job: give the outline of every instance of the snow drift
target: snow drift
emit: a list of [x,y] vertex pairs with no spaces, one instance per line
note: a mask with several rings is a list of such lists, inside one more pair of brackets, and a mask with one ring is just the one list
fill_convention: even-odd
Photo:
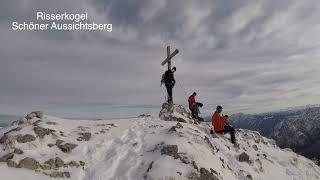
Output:
[[252,179],[311,180],[320,178],[320,168],[310,160],[294,153],[288,149],[281,149],[275,145],[273,140],[263,137],[257,132],[239,129],[236,134],[239,145],[234,147],[229,140],[229,135],[209,134],[210,127],[208,123],[195,124],[194,120],[190,118],[187,111],[181,106],[174,106],[172,110],[162,109],[160,113],[161,119],[148,116],[142,116],[138,118],[119,120],[101,120],[97,121],[89,120],[67,120],[46,115],[40,112],[34,112],[17,121],[13,125],[0,130],[0,179],[8,179],[12,180],[19,179],[29,180],[60,178],[79,180],[124,180],[128,179],[137,180],[163,180],[170,179],[213,180]]

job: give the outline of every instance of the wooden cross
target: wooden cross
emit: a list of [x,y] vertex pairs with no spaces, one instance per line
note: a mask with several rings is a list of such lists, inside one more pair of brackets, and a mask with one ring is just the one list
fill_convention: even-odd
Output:
[[[167,46],[167,58],[160,64],[163,66],[166,64],[168,64],[168,71],[171,71],[171,59],[180,52],[179,51],[177,48],[173,53],[170,54],[170,46]],[[170,102],[169,94],[167,94],[168,99],[168,103],[169,103],[171,107],[173,102],[172,98],[171,96],[171,100]]]
[[177,49],[172,53],[170,55],[170,46],[167,46],[167,57],[161,64],[162,66],[166,64],[167,62],[168,66],[168,70],[171,70],[171,60],[175,55],[179,53],[179,50]]

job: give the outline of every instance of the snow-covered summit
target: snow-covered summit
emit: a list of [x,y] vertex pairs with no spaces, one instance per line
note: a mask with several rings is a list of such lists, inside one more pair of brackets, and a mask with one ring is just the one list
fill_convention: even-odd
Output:
[[236,132],[239,146],[233,146],[230,141],[229,135],[210,135],[209,123],[193,124],[191,119],[180,112],[189,112],[180,107],[159,115],[169,115],[173,113],[186,121],[185,122],[170,121],[164,121],[154,117],[144,116],[137,118],[118,120],[70,120],[53,117],[39,113],[35,113],[27,118],[23,118],[11,126],[0,129],[0,179],[8,179],[12,180],[19,179],[29,180],[60,178],[83,180],[124,180],[128,179],[137,180],[161,180],[171,179],[212,180],[252,179],[311,180],[320,178],[320,168],[311,161],[287,149],[283,150],[276,146],[273,140],[263,137],[257,132],[241,129]]

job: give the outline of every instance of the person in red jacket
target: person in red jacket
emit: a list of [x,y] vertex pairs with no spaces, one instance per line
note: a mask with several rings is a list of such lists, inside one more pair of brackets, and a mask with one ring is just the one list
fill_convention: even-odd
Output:
[[212,118],[212,125],[216,133],[230,133],[231,138],[231,142],[234,144],[236,143],[235,136],[235,131],[234,127],[230,126],[227,122],[228,115],[222,116],[220,114],[222,111],[222,106],[218,105],[220,106],[217,106],[216,111],[213,113]]
[[196,102],[195,97],[197,94],[195,91],[191,96],[190,95],[188,99],[189,107],[190,111],[192,112],[192,116],[194,116],[195,112],[194,114],[194,106]]

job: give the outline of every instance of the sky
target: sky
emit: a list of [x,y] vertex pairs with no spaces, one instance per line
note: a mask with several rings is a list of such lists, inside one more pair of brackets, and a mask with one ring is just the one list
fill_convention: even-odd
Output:
[[[174,103],[187,105],[187,97],[195,91],[198,93],[197,100],[204,103],[203,114],[210,114],[219,103],[224,107],[225,112],[232,114],[237,112],[252,113],[266,112],[289,107],[320,103],[320,59],[320,22],[320,3],[316,0],[296,1],[292,0],[173,0],[9,0],[3,0],[0,7],[0,114],[16,114],[21,115],[34,110],[43,110],[50,114],[68,117],[123,117],[134,116],[144,113],[157,115],[166,95],[164,87],[160,87],[160,78],[166,67],[159,64],[166,58],[166,46],[170,45],[173,50],[177,48],[181,52],[172,59],[172,64],[178,68],[175,77],[177,81],[174,91]],[[10,24],[14,21],[36,21],[36,11],[51,13],[88,13],[90,21],[113,24],[113,32],[101,31],[92,32],[80,31],[13,31]]]

